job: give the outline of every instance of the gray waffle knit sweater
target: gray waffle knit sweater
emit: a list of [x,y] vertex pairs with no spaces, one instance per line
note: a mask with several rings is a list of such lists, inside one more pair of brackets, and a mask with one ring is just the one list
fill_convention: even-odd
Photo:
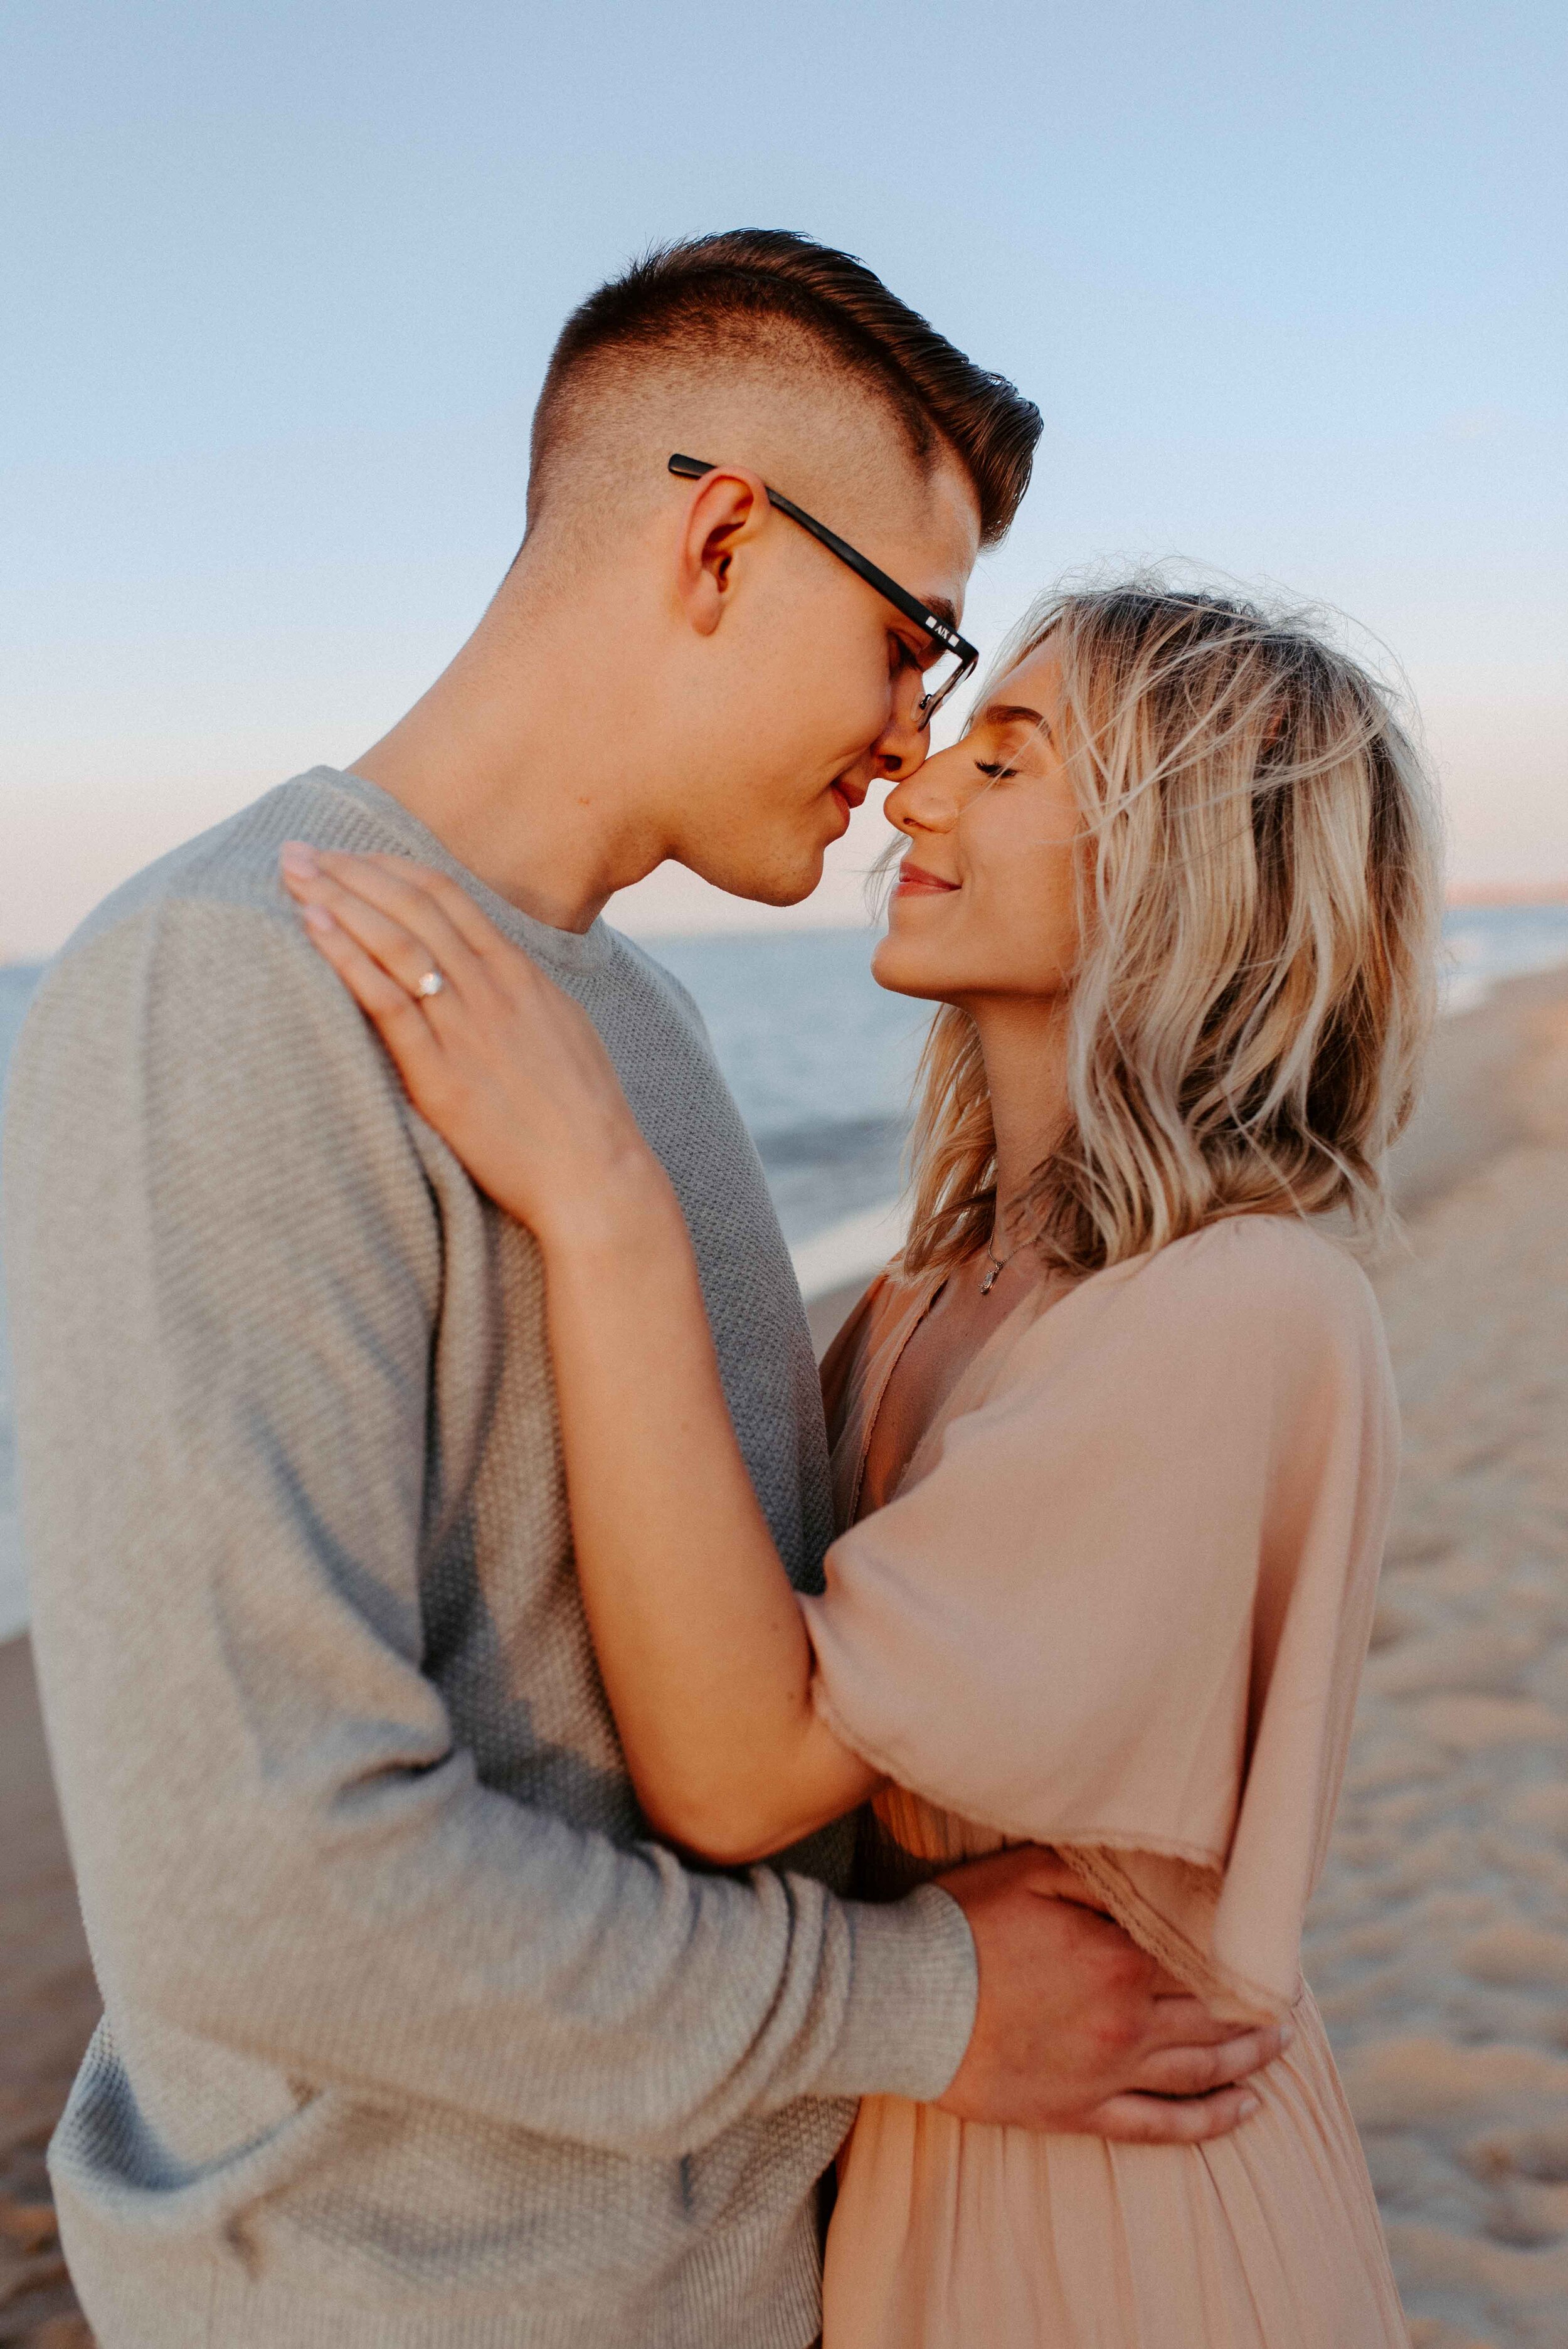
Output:
[[936,2095],[957,2065],[974,2016],[974,1951],[957,1907],[933,1889],[888,1908],[843,1901],[844,1830],[744,1878],[689,1872],[645,1837],[598,1682],[573,1572],[536,1252],[414,1114],[361,1015],[302,936],[274,879],[281,841],[406,851],[454,872],[593,1017],[686,1208],[738,1437],[785,1561],[811,1588],[829,1528],[824,1439],[803,1316],[758,1163],[687,998],[654,962],[600,924],[580,937],[534,924],[473,883],[394,801],[359,779],[316,769],[150,870],[94,916],[46,980],[15,1059],[4,1184],[23,1502],[40,1679],[105,2015],[51,2153],[66,2248],[104,2349],[801,2349],[819,2324],[812,2190],[863,2091]]

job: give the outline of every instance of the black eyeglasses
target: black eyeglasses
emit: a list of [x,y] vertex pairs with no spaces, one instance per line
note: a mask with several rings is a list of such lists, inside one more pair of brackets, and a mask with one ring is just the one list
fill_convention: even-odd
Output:
[[[979,652],[947,622],[833,532],[771,486],[764,484],[772,505],[808,532],[933,640],[932,657],[921,666],[927,685],[915,710],[920,728],[928,728],[942,705],[975,673]],[[668,460],[669,472],[694,481],[716,469],[713,463],[675,453]]]

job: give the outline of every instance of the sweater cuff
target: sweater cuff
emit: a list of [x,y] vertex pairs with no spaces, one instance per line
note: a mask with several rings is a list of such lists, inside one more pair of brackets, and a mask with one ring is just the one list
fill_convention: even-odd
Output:
[[810,2093],[822,2096],[896,2095],[918,2102],[933,2102],[944,2093],[959,2066],[973,2031],[977,2002],[977,1961],[971,1930],[958,1904],[933,1884],[892,1904],[840,1903],[852,1933],[852,1950],[846,2010],[834,2050]]

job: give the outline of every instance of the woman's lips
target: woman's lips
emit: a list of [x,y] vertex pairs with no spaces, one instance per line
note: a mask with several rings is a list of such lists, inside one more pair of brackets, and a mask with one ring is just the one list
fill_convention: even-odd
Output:
[[961,885],[937,875],[912,864],[906,859],[900,868],[899,877],[893,895],[898,895],[948,894],[957,890]]

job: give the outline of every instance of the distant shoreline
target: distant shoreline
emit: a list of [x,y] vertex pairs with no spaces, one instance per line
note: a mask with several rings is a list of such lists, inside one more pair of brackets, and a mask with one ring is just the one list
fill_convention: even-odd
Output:
[[[645,931],[614,922],[610,924],[655,957],[661,947],[709,939],[739,940],[782,936],[858,933],[869,936],[875,925],[868,920],[795,920],[781,925],[776,922],[748,926],[744,917],[735,925],[723,924],[690,930]],[[1549,882],[1525,881],[1512,883],[1456,882],[1446,891],[1445,905],[1450,910],[1568,905],[1568,876]],[[52,957],[52,953],[12,954],[0,946],[0,970],[41,971]]]
[[1449,887],[1445,903],[1451,911],[1492,907],[1549,907],[1568,905],[1568,879],[1552,885],[1522,884],[1512,885],[1461,884]]

